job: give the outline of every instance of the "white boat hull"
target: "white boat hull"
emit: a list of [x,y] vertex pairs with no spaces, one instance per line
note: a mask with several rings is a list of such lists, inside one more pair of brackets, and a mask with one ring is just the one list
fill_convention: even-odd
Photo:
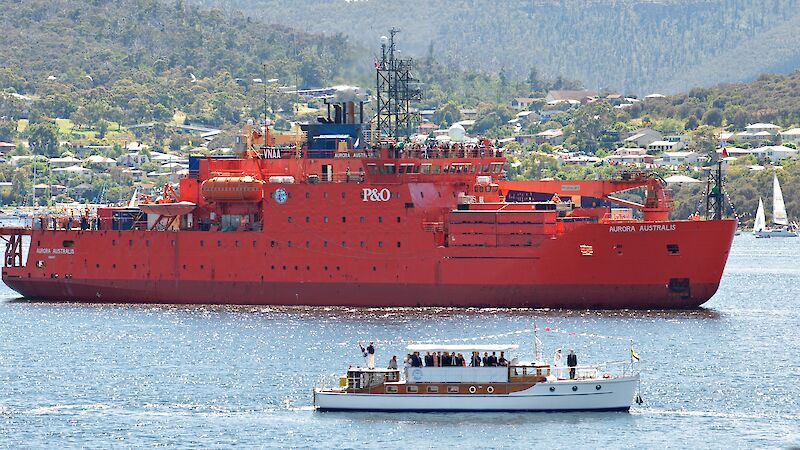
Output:
[[639,380],[639,374],[611,379],[565,380],[538,383],[528,389],[510,394],[367,394],[349,393],[315,388],[314,395],[315,407],[320,410],[387,411],[427,412],[434,411],[598,411],[627,411],[631,406]]
[[784,229],[767,229],[763,230],[754,232],[755,237],[760,238],[783,237],[797,237],[799,233]]

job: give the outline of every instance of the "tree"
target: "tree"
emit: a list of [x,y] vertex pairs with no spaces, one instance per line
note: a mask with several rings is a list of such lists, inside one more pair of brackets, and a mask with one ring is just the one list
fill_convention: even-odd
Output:
[[696,116],[693,115],[688,117],[685,127],[686,130],[693,130],[697,128],[699,124],[698,125],[698,120]]
[[58,156],[59,152],[58,130],[55,125],[48,123],[34,123],[29,126],[27,130],[29,146],[33,154],[44,155],[50,157]]
[[705,112],[703,116],[702,120],[705,125],[713,126],[717,127],[722,125],[723,115],[722,111],[717,108],[713,108]]
[[10,120],[0,119],[0,141],[6,142],[10,142],[16,137],[17,129],[17,125],[15,121]]
[[715,157],[718,140],[715,129],[710,126],[705,125],[699,127],[691,133],[692,139],[688,147],[690,151],[694,151],[700,154]]
[[575,131],[576,144],[580,150],[593,153],[597,150],[600,139],[604,131],[613,125],[615,118],[612,107],[607,102],[593,102],[579,108],[575,113],[573,117],[572,125]]
[[454,102],[449,102],[437,109],[433,116],[434,122],[444,127],[448,127],[461,119],[461,115],[459,107]]

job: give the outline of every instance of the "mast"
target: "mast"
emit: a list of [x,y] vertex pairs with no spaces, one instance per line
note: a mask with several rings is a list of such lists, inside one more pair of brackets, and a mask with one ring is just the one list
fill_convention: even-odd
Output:
[[724,195],[723,190],[722,167],[722,159],[717,159],[716,163],[717,167],[713,169],[713,166],[709,167],[709,174],[706,189],[706,212],[705,216],[707,220],[721,220],[723,216]]
[[377,139],[408,137],[411,132],[412,122],[416,121],[416,115],[411,108],[411,102],[421,100],[421,90],[415,86],[417,82],[412,73],[412,69],[414,64],[411,58],[396,58],[395,51],[400,52],[396,48],[394,37],[401,30],[391,28],[389,37],[381,36],[381,58],[375,62],[376,76],[376,121],[378,133]]

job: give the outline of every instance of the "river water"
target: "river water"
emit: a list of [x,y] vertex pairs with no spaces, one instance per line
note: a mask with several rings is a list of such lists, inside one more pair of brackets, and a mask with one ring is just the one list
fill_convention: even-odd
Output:
[[[784,447],[800,445],[800,346],[796,340],[800,329],[800,239],[757,240],[745,235],[736,238],[720,290],[701,312],[575,312],[555,311],[282,309],[258,307],[184,307],[31,303],[14,300],[16,295],[3,285],[0,293],[0,446],[17,448],[166,446],[183,448],[272,447],[336,448],[505,447],[701,447],[705,448]],[[630,413],[317,413],[311,408],[311,388],[361,360],[356,343],[360,340],[379,339],[377,362],[384,365],[392,354],[403,357],[401,340],[443,340],[495,335],[531,328],[537,322],[547,356],[556,346],[574,347],[581,364],[628,358],[629,337],[635,340],[641,360],[643,405],[633,407]],[[486,339],[487,343],[512,341],[521,345],[517,355],[527,359],[534,350],[530,334]],[[552,328],[578,334],[557,333]]]

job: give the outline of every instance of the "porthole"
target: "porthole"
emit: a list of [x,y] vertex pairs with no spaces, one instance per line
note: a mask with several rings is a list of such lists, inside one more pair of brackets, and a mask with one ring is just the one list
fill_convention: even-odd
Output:
[[572,389],[573,391],[577,391],[578,389],[578,387],[577,386],[573,386]]
[[553,386],[552,386],[549,388],[550,392],[555,392],[556,388]]
[[601,389],[601,385],[596,385],[596,390],[600,390]]

